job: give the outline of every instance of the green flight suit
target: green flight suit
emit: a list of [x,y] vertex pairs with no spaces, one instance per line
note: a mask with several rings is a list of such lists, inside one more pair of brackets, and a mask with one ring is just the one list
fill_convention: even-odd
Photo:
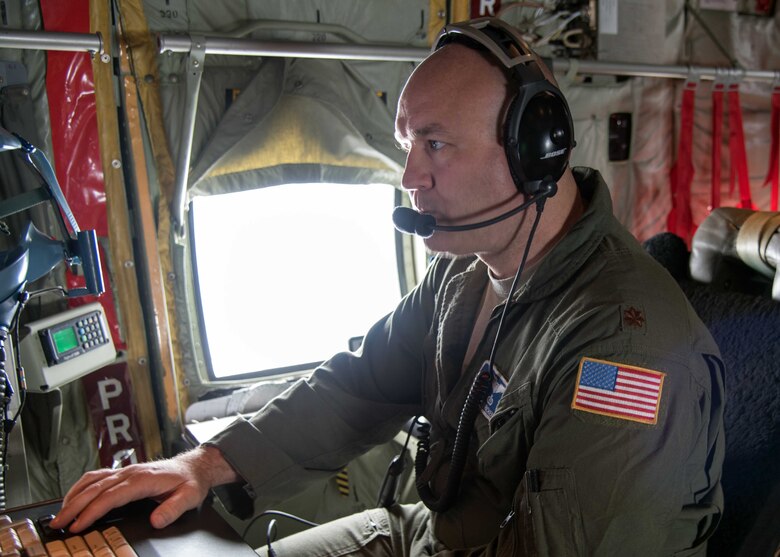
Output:
[[[706,537],[713,531],[723,507],[720,477],[724,448],[722,422],[724,386],[717,346],[670,275],[652,259],[612,215],[609,191],[597,171],[575,168],[575,177],[587,207],[582,217],[517,287],[501,333],[494,366],[508,382],[494,412],[479,413],[457,501],[448,511],[430,513],[429,529],[438,547],[504,555],[705,555]],[[248,420],[241,420],[212,441],[246,481],[245,489],[261,510],[285,498],[311,480],[332,473],[372,445],[389,440],[408,417],[422,412],[431,423],[431,457],[426,474],[436,495],[447,477],[454,436],[463,404],[477,370],[488,359],[501,307],[495,309],[474,358],[464,367],[463,359],[487,280],[486,266],[474,257],[450,259],[438,257],[419,286],[401,301],[396,310],[371,327],[358,353],[340,353]],[[656,407],[638,421],[615,415],[609,400],[605,411],[575,403],[575,395],[588,387],[580,382],[594,362],[647,374],[664,382],[655,390]]]

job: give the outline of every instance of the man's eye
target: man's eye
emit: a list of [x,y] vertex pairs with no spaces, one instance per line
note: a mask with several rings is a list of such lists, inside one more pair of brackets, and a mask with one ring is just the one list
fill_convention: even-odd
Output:
[[429,140],[428,142],[431,149],[435,151],[437,151],[444,147],[444,143],[443,142],[436,140]]

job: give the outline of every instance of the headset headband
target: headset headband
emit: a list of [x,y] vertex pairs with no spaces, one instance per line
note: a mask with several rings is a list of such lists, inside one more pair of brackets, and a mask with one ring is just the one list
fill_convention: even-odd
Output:
[[[486,48],[507,68],[512,68],[517,65],[535,61],[536,56],[516,29],[501,20],[488,18],[482,18],[469,21],[446,25],[438,36],[433,51],[450,41],[445,40],[455,34],[460,34],[480,44]],[[504,33],[511,38],[511,42],[502,39],[499,34]]]

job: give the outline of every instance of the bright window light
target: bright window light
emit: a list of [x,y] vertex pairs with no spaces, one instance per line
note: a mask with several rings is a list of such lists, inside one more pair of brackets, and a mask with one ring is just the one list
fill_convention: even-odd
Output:
[[291,184],[236,193],[197,197],[192,202],[193,236],[198,286],[212,373],[217,379],[322,361],[347,348],[349,339],[363,335],[371,324],[394,308],[401,296],[391,215],[394,202],[394,188],[389,185]]

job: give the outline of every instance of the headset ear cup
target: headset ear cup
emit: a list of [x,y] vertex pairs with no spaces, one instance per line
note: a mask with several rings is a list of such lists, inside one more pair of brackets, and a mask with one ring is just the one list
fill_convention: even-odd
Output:
[[529,195],[536,194],[543,181],[557,181],[566,169],[573,144],[573,132],[570,114],[563,97],[549,89],[545,89],[534,94],[524,104],[519,101],[523,96],[522,91],[513,101],[508,112],[505,130],[505,148],[511,172],[519,188]]
[[512,100],[507,110],[504,127],[504,146],[510,173],[518,190],[528,193],[523,186],[527,181],[519,151],[518,127],[521,114],[516,113],[519,109],[521,95],[516,95]]

